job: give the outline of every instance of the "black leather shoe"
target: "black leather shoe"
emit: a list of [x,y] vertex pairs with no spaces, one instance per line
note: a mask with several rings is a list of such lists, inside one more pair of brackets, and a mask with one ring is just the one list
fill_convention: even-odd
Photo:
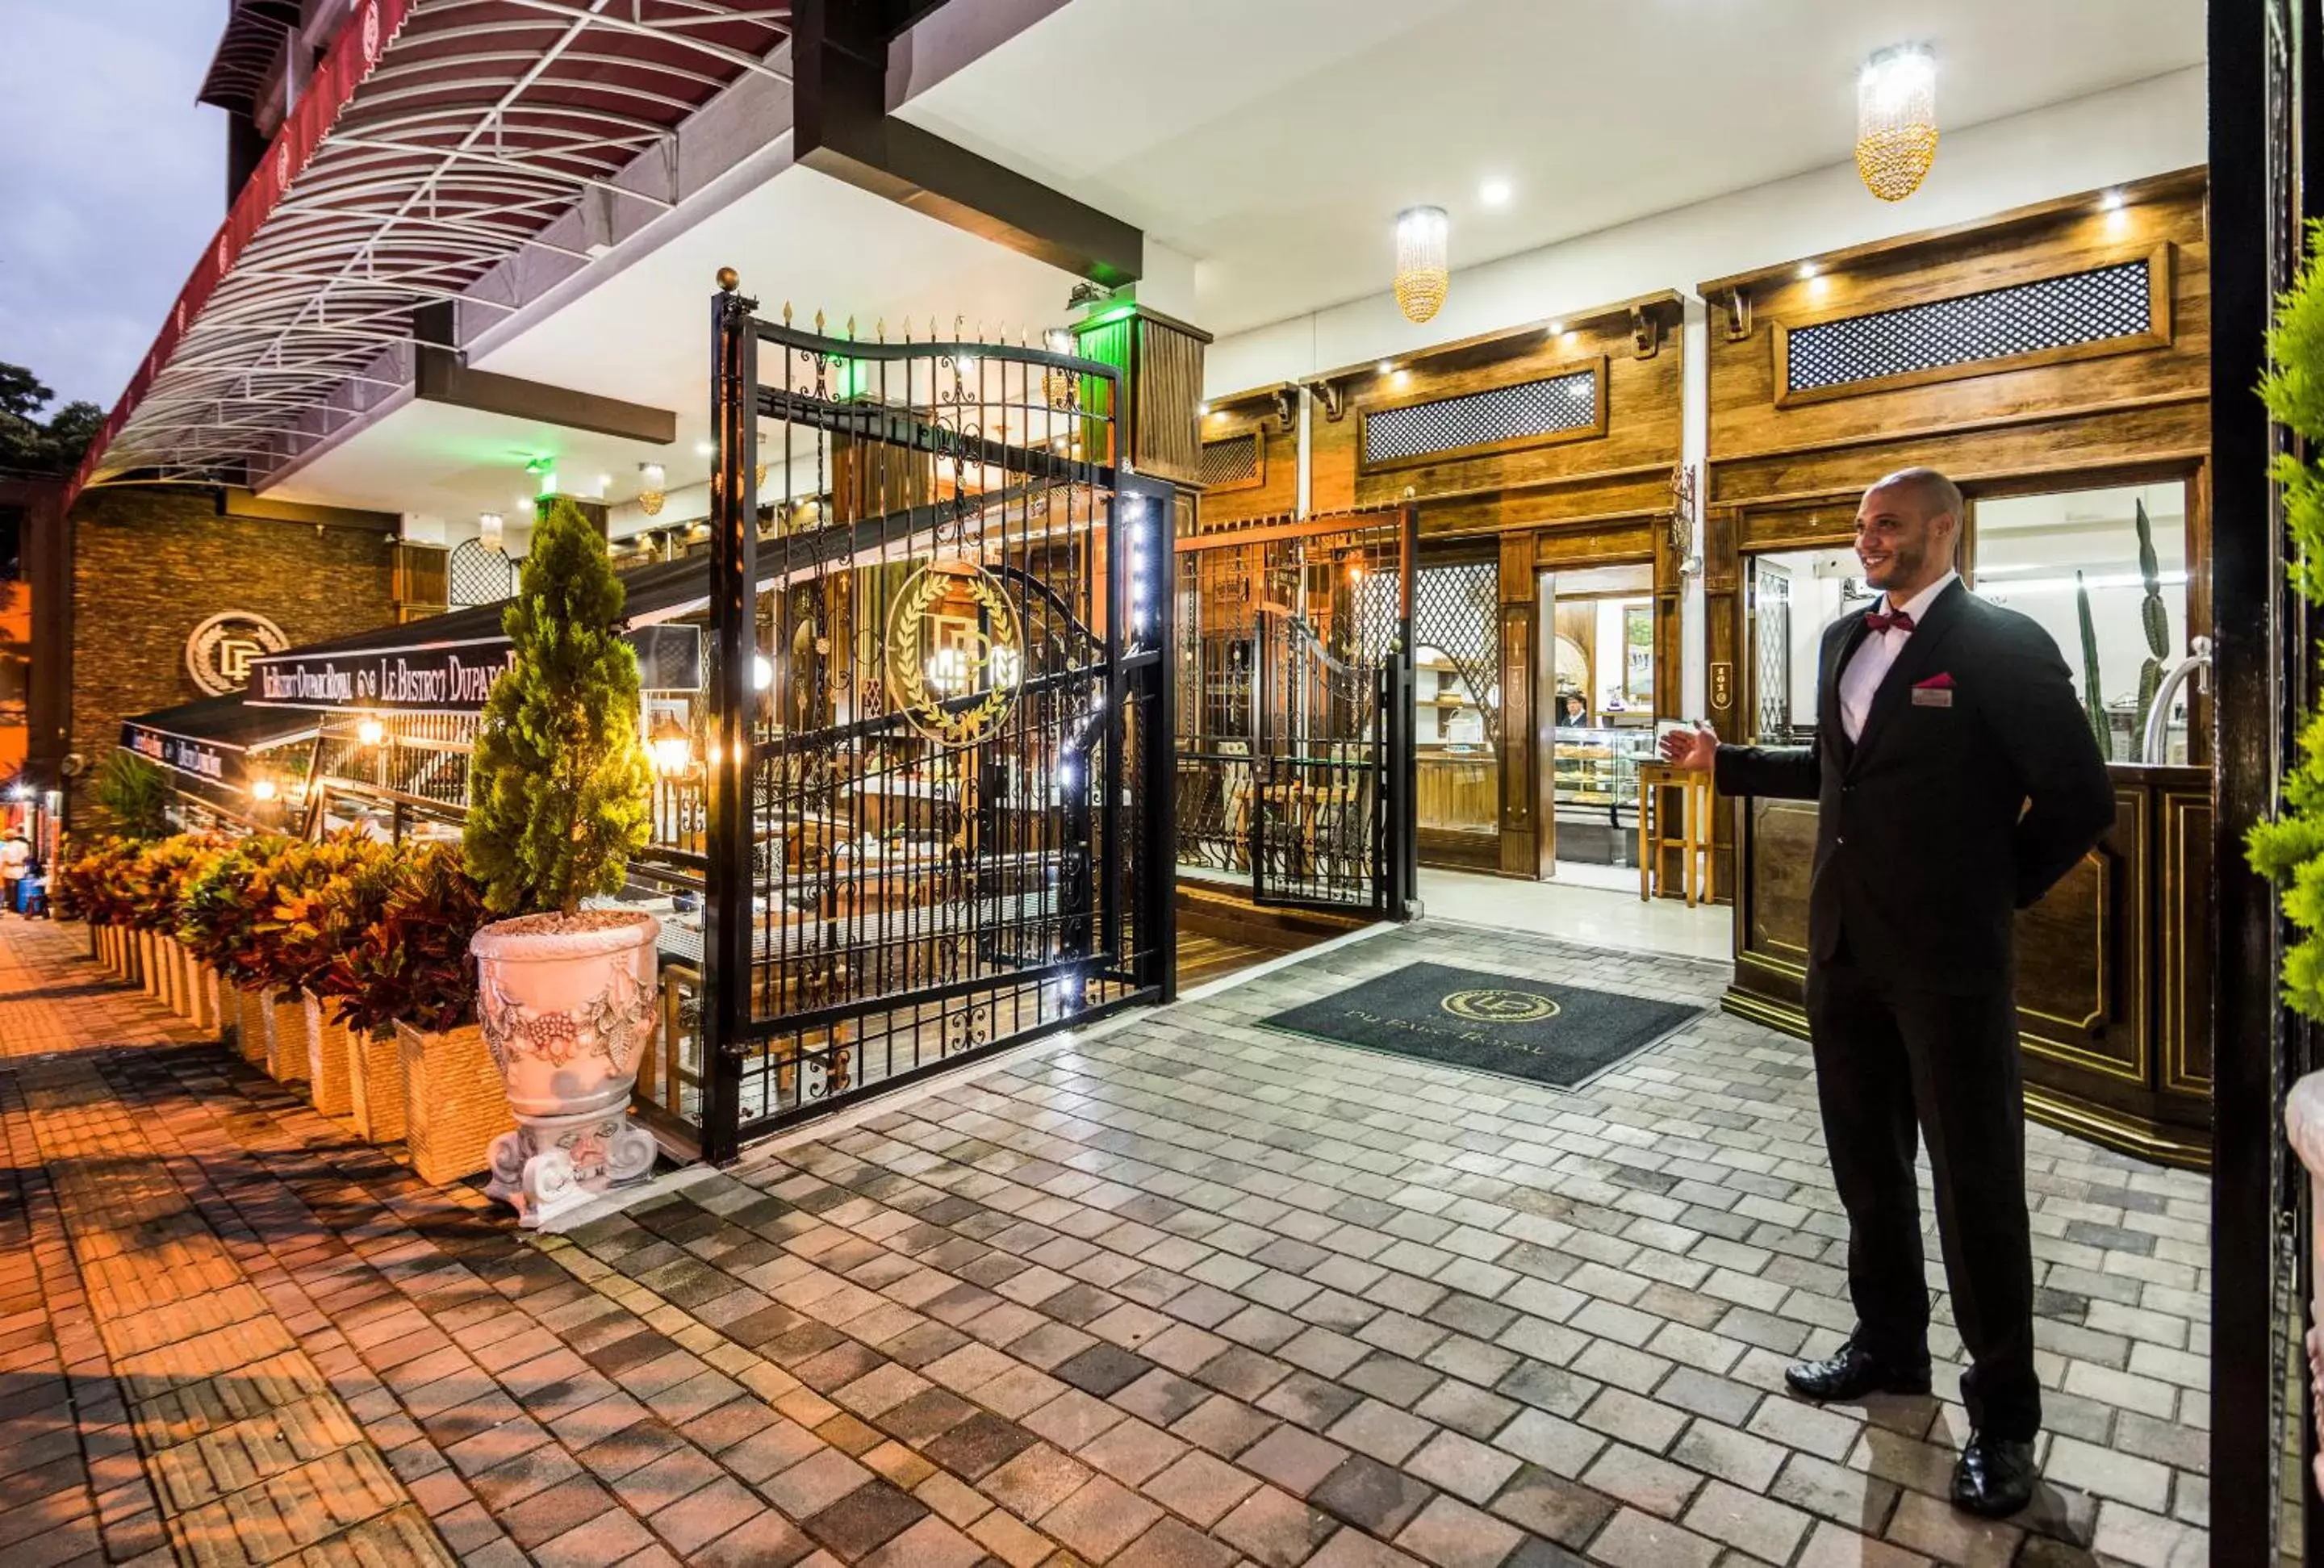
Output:
[[2015,1513],[2029,1504],[2038,1481],[2033,1442],[2004,1439],[1974,1433],[1954,1468],[1950,1496],[1955,1507],[1981,1517],[1998,1517]]
[[1931,1369],[1925,1356],[1914,1361],[1899,1363],[1881,1359],[1851,1341],[1828,1360],[1797,1363],[1786,1369],[1785,1380],[1792,1390],[1818,1402],[1858,1400],[1875,1393],[1924,1395],[1931,1390]]

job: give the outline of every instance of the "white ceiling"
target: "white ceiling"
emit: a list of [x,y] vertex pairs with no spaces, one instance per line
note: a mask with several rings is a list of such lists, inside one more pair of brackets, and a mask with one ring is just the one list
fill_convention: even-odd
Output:
[[661,462],[672,491],[706,479],[709,462],[697,449],[708,434],[709,303],[718,268],[732,265],[770,319],[789,301],[798,325],[807,327],[819,309],[835,335],[853,317],[860,335],[870,338],[883,318],[891,337],[900,337],[908,314],[916,337],[926,337],[932,315],[948,337],[958,316],[967,336],[1028,333],[1070,319],[1064,303],[1074,280],[1069,275],[807,169],[789,167],[473,363],[477,368],[675,410],[679,438],[662,447],[430,403],[410,402],[374,420],[270,491],[270,495],[441,517],[459,528],[487,509],[510,516],[527,488],[526,461],[542,456],[555,460],[567,488],[591,493],[600,475],[612,475],[611,499],[634,496],[639,462]]
[[[899,115],[1123,218],[1196,260],[1197,322],[1223,335],[1381,291],[1390,272],[1394,214],[1425,201],[1450,211],[1453,265],[1465,267],[1849,158],[1858,68],[1876,49],[1911,40],[1936,49],[1941,125],[1957,129],[2200,63],[2205,52],[2204,0],[1076,0],[903,106]],[[1509,180],[1514,199],[1489,210],[1477,193],[1488,176]]]

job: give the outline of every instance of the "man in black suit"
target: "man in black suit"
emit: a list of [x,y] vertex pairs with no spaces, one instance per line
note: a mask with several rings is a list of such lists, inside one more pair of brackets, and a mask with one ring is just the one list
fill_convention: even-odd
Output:
[[1822,635],[1814,745],[1780,749],[1720,745],[1706,727],[1666,735],[1661,750],[1676,766],[1711,770],[1723,794],[1818,800],[1819,828],[1811,889],[1806,1001],[1828,1155],[1849,1224],[1849,1277],[1858,1325],[1838,1354],[1788,1369],[1791,1388],[1819,1401],[1929,1390],[1928,1316],[1914,1163],[1916,1130],[1929,1146],[1945,1271],[1969,1364],[1960,1386],[1974,1433],[1954,1469],[1955,1505],[1987,1517],[2015,1512],[2032,1498],[2041,1403],[2034,1365],[2022,1097],[2014,990],[2014,912],[2033,904],[2091,848],[2115,819],[2112,788],[2057,645],[2035,622],[1969,594],[1952,567],[1963,510],[1958,487],[1932,469],[1891,474],[1865,493],[1856,521],[1856,552],[1880,602],[1836,622]]

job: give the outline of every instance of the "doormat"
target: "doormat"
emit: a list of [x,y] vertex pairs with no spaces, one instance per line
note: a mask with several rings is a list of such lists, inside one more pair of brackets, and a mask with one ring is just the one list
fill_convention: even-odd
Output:
[[1333,995],[1260,1019],[1263,1028],[1330,1043],[1397,1055],[1565,1088],[1574,1088],[1701,1015],[1697,1007],[1417,962]]

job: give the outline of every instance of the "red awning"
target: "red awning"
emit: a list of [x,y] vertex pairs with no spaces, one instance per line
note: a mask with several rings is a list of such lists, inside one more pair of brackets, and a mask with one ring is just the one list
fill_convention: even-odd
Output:
[[322,435],[312,419],[353,381],[379,378],[382,355],[410,341],[412,310],[456,298],[585,199],[669,205],[615,179],[647,153],[675,155],[675,131],[715,96],[752,71],[780,76],[767,61],[787,35],[790,5],[742,0],[360,0],[199,262],[74,480],[73,490],[116,477],[247,484],[285,464]]

